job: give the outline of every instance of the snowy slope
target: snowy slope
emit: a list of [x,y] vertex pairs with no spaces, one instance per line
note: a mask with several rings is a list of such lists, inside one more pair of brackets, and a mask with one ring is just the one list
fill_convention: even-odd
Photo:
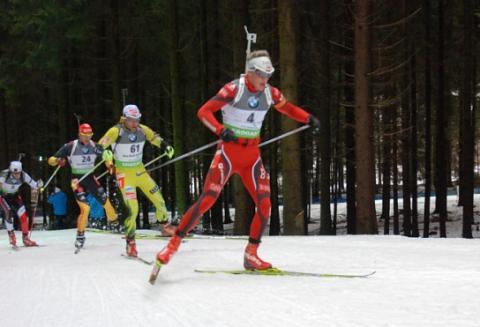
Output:
[[[22,248],[17,253],[9,249],[6,233],[3,229],[0,233],[0,274],[2,281],[0,304],[0,327],[113,326],[313,326],[479,326],[478,309],[480,305],[480,240],[450,239],[414,239],[397,236],[277,237],[265,237],[260,252],[261,256],[283,269],[316,272],[343,273],[361,273],[376,270],[376,275],[366,279],[343,279],[333,278],[206,275],[195,273],[193,269],[206,268],[233,269],[241,267],[245,240],[220,240],[190,239],[182,245],[180,251],[162,271],[155,287],[147,282],[150,266],[120,257],[125,242],[117,235],[88,233],[85,250],[77,255],[73,254],[74,230],[52,231],[33,231],[33,239],[48,246],[37,248]],[[165,244],[167,240],[139,240],[139,250],[141,255],[149,259]]]

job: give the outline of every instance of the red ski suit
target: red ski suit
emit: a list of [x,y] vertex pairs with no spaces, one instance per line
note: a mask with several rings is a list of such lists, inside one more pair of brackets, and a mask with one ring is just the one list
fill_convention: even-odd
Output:
[[[196,226],[201,216],[212,207],[230,176],[235,173],[239,174],[245,186],[256,205],[256,211],[250,229],[249,242],[258,244],[268,221],[271,209],[269,176],[264,167],[260,155],[259,146],[260,136],[244,138],[239,137],[235,126],[231,127],[230,124],[222,124],[215,118],[214,113],[222,109],[224,123],[226,119],[226,114],[236,115],[238,110],[249,109],[245,108],[247,102],[232,105],[240,88],[238,79],[227,84],[211,99],[200,108],[197,114],[198,118],[210,129],[218,135],[226,127],[234,130],[238,140],[231,142],[220,141],[205,180],[204,188],[199,198],[187,211],[181,220],[177,230],[177,235],[183,237]],[[268,86],[270,102],[267,104],[262,117],[256,120],[257,133],[260,129],[266,112],[271,104],[280,112],[299,122],[306,123],[310,114],[302,109],[286,101],[282,93],[272,86]],[[266,91],[256,92],[245,77],[244,82],[244,90],[239,92],[248,92],[249,100],[254,100],[253,108],[259,102],[254,99]],[[252,110],[243,115],[250,115],[253,121]],[[248,105],[252,104],[248,100]]]

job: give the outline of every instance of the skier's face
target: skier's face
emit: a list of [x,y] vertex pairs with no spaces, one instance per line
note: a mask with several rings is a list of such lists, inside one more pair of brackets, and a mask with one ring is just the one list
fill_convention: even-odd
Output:
[[92,135],[79,134],[79,139],[81,143],[86,144],[90,142]]
[[265,88],[271,76],[270,74],[267,74],[260,71],[248,71],[247,76],[248,80],[253,87],[256,91],[263,91]]
[[139,119],[127,118],[125,120],[125,125],[128,129],[133,130],[135,130],[139,125],[140,120]]

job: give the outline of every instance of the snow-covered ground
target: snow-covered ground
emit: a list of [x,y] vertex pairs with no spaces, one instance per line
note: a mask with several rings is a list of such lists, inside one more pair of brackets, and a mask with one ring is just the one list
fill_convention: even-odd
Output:
[[[98,326],[106,327],[159,326],[385,326],[480,326],[478,315],[480,282],[480,248],[477,216],[473,240],[461,239],[461,208],[455,207],[456,197],[449,197],[450,220],[448,224],[449,238],[408,238],[400,236],[331,236],[265,237],[259,255],[282,269],[308,272],[349,274],[376,271],[376,275],[363,279],[235,275],[207,275],[196,273],[193,269],[241,269],[243,250],[247,241],[239,239],[188,239],[168,266],[163,268],[154,287],[147,282],[151,267],[122,257],[125,241],[118,235],[87,232],[86,249],[75,256],[73,245],[76,230],[48,231],[34,231],[31,238],[47,246],[36,248],[22,248],[18,251],[10,250],[5,229],[0,231],[0,275],[2,279],[0,302],[0,327],[31,327]],[[150,260],[167,243],[162,240],[138,240],[140,256]],[[480,205],[478,195],[475,200],[477,212]],[[344,213],[344,205],[339,205],[339,214]],[[433,222],[432,230],[438,229],[438,222]],[[312,233],[318,226],[311,224]],[[340,225],[338,233],[345,233]],[[320,208],[313,206],[313,213]]]
[[[124,249],[124,242],[119,235],[88,233],[86,249],[77,255],[73,254],[74,230],[33,232],[33,238],[46,246],[38,248],[22,248],[18,251],[11,250],[7,243],[7,236],[4,230],[0,232],[0,274],[2,281],[0,303],[0,327],[113,326],[305,326],[479,326],[478,311],[480,304],[480,245],[478,239],[468,240],[459,238],[439,239],[415,239],[398,236],[351,236],[265,237],[259,254],[283,269],[312,272],[345,273],[363,273],[375,270],[377,274],[365,279],[231,275],[207,275],[195,273],[193,269],[236,269],[241,267],[245,240],[220,239],[188,239],[168,266],[163,267],[155,286],[151,286],[147,281],[151,266],[123,258],[120,254]],[[138,240],[141,256],[150,259],[165,244],[167,240]]]

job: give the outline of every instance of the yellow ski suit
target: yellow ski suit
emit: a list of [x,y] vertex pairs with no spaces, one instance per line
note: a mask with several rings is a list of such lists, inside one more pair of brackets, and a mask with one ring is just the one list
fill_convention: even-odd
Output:
[[127,239],[135,239],[136,219],[138,212],[138,203],[136,190],[137,186],[156,208],[156,219],[161,223],[167,222],[167,211],[164,200],[159,187],[155,182],[145,170],[143,163],[143,149],[146,141],[149,141],[153,146],[159,147],[163,140],[160,136],[151,129],[143,124],[139,124],[138,128],[134,131],[127,129],[123,122],[123,117],[119,123],[109,129],[99,142],[105,149],[111,146],[115,161],[115,170],[117,182],[122,194],[124,202],[130,211],[125,221],[125,232]]

